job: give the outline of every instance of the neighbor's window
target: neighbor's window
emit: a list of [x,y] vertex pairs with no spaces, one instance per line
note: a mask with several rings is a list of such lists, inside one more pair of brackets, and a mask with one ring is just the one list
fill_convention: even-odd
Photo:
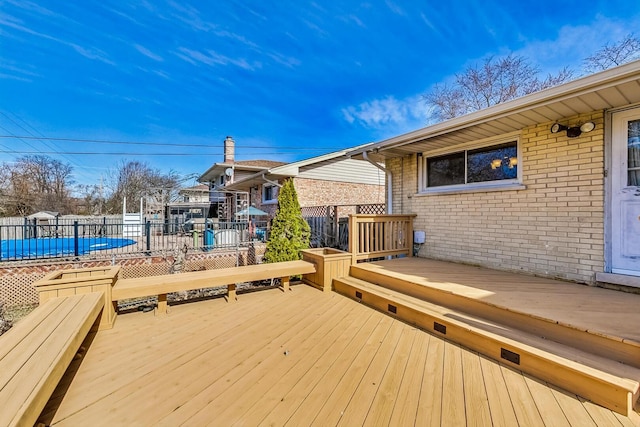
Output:
[[278,193],[278,187],[274,185],[264,185],[263,188],[263,202],[277,201]]
[[462,151],[454,153],[426,158],[426,188],[504,181],[506,180],[516,180],[518,176],[518,166],[517,141]]

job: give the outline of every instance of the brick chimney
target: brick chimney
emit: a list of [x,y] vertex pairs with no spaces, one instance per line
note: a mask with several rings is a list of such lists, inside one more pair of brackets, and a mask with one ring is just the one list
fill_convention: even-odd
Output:
[[224,141],[224,163],[234,163],[235,151],[235,142],[231,136],[227,136],[225,140]]

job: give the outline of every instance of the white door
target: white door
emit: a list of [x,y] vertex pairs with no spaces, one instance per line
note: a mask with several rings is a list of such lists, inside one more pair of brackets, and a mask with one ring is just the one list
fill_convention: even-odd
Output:
[[612,131],[612,168],[611,173],[612,195],[612,213],[611,217],[612,233],[612,273],[640,276],[640,108],[617,113],[613,114]]

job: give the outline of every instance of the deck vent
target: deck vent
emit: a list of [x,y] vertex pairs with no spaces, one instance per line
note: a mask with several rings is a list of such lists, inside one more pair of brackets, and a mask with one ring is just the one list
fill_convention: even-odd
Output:
[[437,322],[434,322],[433,330],[434,328],[434,330],[443,334],[446,335],[446,326]]
[[358,291],[355,292],[355,297],[358,299],[362,299],[362,293]]
[[520,355],[516,353],[503,348],[501,348],[501,358],[502,358],[515,364],[519,365],[520,363]]
[[393,305],[389,304],[388,305],[388,311],[394,314],[398,313],[397,312],[397,307]]

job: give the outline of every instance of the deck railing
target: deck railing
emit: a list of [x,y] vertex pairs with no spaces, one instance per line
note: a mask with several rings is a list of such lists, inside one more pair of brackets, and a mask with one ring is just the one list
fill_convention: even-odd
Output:
[[416,215],[349,215],[349,251],[352,255],[352,263],[368,259],[402,255],[412,256],[413,240],[413,220]]

